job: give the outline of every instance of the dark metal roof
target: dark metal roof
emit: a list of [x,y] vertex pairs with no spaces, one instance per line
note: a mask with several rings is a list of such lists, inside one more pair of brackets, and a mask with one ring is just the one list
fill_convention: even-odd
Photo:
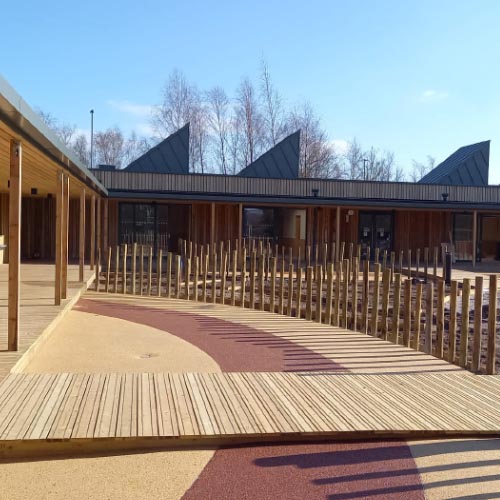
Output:
[[149,150],[140,157],[128,165],[124,170],[131,172],[154,173],[166,173],[185,174],[189,173],[189,140],[190,132],[188,123],[180,129]]
[[299,175],[300,134],[300,130],[288,136],[254,161],[237,174],[239,176],[265,178],[292,179],[297,179]]
[[488,186],[490,140],[466,146],[460,148],[421,179],[418,183],[442,184],[471,186]]

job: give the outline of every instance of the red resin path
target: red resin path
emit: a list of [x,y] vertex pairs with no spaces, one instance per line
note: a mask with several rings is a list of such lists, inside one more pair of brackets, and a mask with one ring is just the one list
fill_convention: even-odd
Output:
[[[373,441],[238,447],[218,449],[199,477],[182,498],[186,500],[314,500],[318,499],[424,500],[425,496],[416,465],[405,441]],[[81,299],[75,309],[86,312],[119,318],[166,331],[183,339],[202,349],[216,361],[223,371],[270,371],[345,370],[339,365],[308,349],[265,332],[232,322],[189,313]],[[300,358],[304,358],[308,361],[304,365]]]

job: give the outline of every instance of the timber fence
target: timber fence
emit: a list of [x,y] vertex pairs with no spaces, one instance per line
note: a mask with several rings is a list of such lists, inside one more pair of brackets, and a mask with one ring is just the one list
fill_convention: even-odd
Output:
[[220,242],[213,246],[180,241],[180,254],[133,243],[98,251],[95,290],[100,292],[173,298],[268,311],[353,330],[427,353],[478,373],[496,374],[497,368],[497,302],[498,284],[497,275],[489,275],[488,286],[484,286],[485,277],[465,278],[460,282],[452,279],[449,287],[438,273],[442,257],[439,249],[395,253],[346,244],[319,245],[314,248],[306,247],[304,253],[272,245],[269,241],[247,240]]

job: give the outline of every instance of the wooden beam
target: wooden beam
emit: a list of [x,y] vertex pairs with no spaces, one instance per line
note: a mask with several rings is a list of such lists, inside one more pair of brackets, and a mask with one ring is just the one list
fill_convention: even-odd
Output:
[[9,237],[8,241],[9,255],[8,292],[8,351],[18,351],[19,321],[20,285],[20,261],[21,219],[22,183],[22,147],[20,143],[12,140],[10,144],[10,172],[9,195]]
[[69,176],[64,175],[63,180],[63,201],[62,224],[62,256],[61,279],[61,299],[67,299],[67,287],[68,265],[68,260],[69,216]]
[[243,204],[239,202],[238,207],[238,251],[241,252],[242,243],[243,225]]
[[335,238],[336,244],[336,256],[337,254],[336,260],[338,261],[339,260],[338,255],[339,255],[340,241],[340,206],[336,206],[336,228],[335,230],[336,234]]
[[94,194],[91,196],[90,215],[90,269],[94,271],[95,263],[95,241],[96,235],[95,226],[96,204],[96,197]]
[[63,222],[63,179],[64,175],[62,171],[58,171],[56,177],[57,186],[56,191],[56,222],[55,255],[55,305],[60,305],[61,301],[61,293],[62,289],[61,285],[62,279],[62,266],[63,254],[62,250]]
[[85,188],[82,188],[80,195],[80,206],[79,229],[79,281],[82,282],[84,281],[84,273],[85,251]]

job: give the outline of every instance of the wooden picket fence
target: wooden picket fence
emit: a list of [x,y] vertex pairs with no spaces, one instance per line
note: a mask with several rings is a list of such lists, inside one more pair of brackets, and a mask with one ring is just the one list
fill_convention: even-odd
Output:
[[[277,313],[358,331],[430,354],[475,372],[496,374],[497,304],[497,275],[489,276],[489,291],[485,294],[483,276],[477,276],[473,282],[466,278],[462,283],[452,280],[449,287],[437,273],[439,253],[435,248],[432,261],[426,248],[420,262],[420,250],[416,249],[414,261],[410,250],[406,254],[374,250],[374,262],[369,247],[362,257],[361,247],[342,244],[332,249],[325,245],[305,249],[305,255],[254,240],[251,244],[232,242],[220,242],[213,248],[184,241],[180,243],[181,254],[156,252],[149,246],[134,244],[108,248],[106,254],[98,250],[96,290],[102,292],[163,297],[222,304]],[[485,295],[488,303],[487,315],[482,314]]]

